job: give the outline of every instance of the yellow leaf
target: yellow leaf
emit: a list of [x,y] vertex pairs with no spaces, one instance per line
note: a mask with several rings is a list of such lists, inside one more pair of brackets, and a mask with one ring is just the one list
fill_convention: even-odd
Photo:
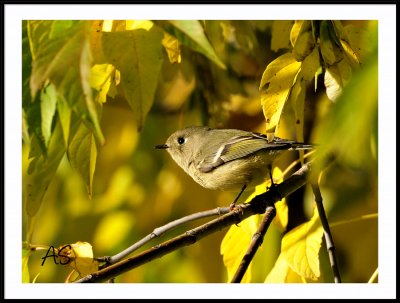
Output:
[[319,263],[319,251],[321,246],[323,233],[323,229],[320,222],[317,209],[315,209],[313,217],[308,222],[304,223],[287,233],[282,240],[282,247],[281,252],[289,266],[296,273],[305,278],[309,278],[315,280],[320,276]]
[[164,32],[164,36],[161,42],[165,49],[168,55],[169,61],[172,63],[180,63],[181,61],[181,55],[179,41],[175,37],[171,35],[166,32]]
[[315,76],[316,73],[320,67],[320,59],[319,54],[318,47],[314,47],[313,51],[302,61],[300,74],[303,79],[308,81],[312,80]]
[[323,21],[321,22],[320,31],[320,48],[322,57],[325,63],[329,66],[330,66],[343,59],[343,53],[341,49],[335,44],[334,38],[331,33],[330,29],[330,25],[329,21]]
[[92,66],[91,70],[90,83],[91,87],[97,90],[98,92],[96,99],[99,103],[103,103],[106,101],[106,97],[110,87],[112,79],[111,75],[115,71],[115,67],[111,64],[103,64],[99,65],[97,64]]
[[[231,226],[224,238],[221,244],[221,253],[223,256],[223,261],[228,273],[228,281],[231,281],[244,255],[248,248],[252,238],[258,227],[260,222],[261,215],[255,215],[243,221],[238,225]],[[275,202],[276,212],[276,217],[274,218],[273,223],[280,227],[283,231],[285,229],[288,221],[288,210],[285,198],[284,199],[276,203]],[[257,186],[255,188],[254,192],[246,199],[245,203],[249,202],[256,196],[266,192],[268,186],[270,186],[270,179],[268,181]],[[251,271],[252,263],[250,263],[249,267],[241,282],[251,282]],[[274,180],[280,180],[282,176],[282,171],[276,166],[273,171],[273,176]],[[277,185],[280,182],[276,182]]]
[[102,31],[107,32],[111,32],[112,30],[113,24],[113,20],[104,20],[102,27]]
[[331,101],[335,101],[342,94],[343,88],[349,81],[352,73],[350,65],[348,64],[346,60],[342,60],[331,67],[327,67],[325,72],[324,83],[326,88],[326,92],[328,97]]
[[275,60],[268,64],[262,76],[262,77],[259,88],[260,90],[275,77],[278,72],[287,66],[295,62],[297,62],[291,53],[286,53],[275,59]]
[[348,25],[343,28],[343,33],[342,46],[344,44],[343,42],[346,42],[350,49],[351,47],[351,51],[348,50],[348,54],[351,54],[353,58],[355,58],[358,62],[363,63],[367,54],[370,50],[369,45],[371,44],[369,41],[368,31],[366,29],[354,26],[355,25]]
[[279,121],[281,116],[284,105],[287,100],[296,75],[298,73],[301,63],[296,61],[279,70],[276,74],[272,79],[268,88],[261,92],[261,102],[263,110],[264,115],[266,120],[266,131],[271,130],[275,128]]
[[[276,212],[276,216],[272,222],[277,226],[278,226],[281,231],[285,230],[288,223],[288,207],[286,202],[286,198],[283,198],[283,199],[275,203]],[[279,167],[275,167],[273,170],[273,177],[275,184],[279,184],[281,182],[283,173],[282,172]],[[268,180],[264,186],[264,191],[265,193],[266,186],[270,186],[270,181]],[[276,180],[280,180],[277,183]],[[260,194],[262,193],[261,191]]]
[[[239,223],[239,225],[232,225],[223,239],[221,243],[220,251],[223,256],[223,261],[228,273],[228,281],[231,281],[251,241],[253,235],[258,228],[260,215],[255,215]],[[250,202],[254,197],[263,193],[266,191],[266,184],[264,183],[257,186],[252,194],[246,199],[245,203]],[[252,262],[251,262],[242,280],[243,283],[247,283],[251,282],[251,272]]]
[[[304,128],[304,108],[306,92],[306,82],[298,76],[296,82],[293,87],[290,94],[291,104],[293,108],[295,115],[295,123],[296,137],[297,141],[302,142],[304,141],[304,136],[303,132]],[[304,151],[299,152],[301,162],[303,163],[303,159]]]
[[148,20],[126,20],[126,30],[130,30],[141,29],[149,30],[153,27],[154,23],[152,21]]
[[296,20],[291,30],[290,35],[290,41],[293,48],[297,39],[304,21],[302,20]]
[[312,32],[311,21],[303,21],[299,32],[298,33],[293,45],[293,51],[292,51],[294,56],[297,61],[303,61],[305,57],[306,57],[310,54],[314,47],[315,43],[314,38]]
[[275,52],[281,49],[289,48],[290,46],[290,33],[293,26],[293,21],[291,20],[275,20],[272,25],[271,42],[271,50],[275,51]]
[[266,278],[264,282],[265,283],[303,283],[304,279],[291,269],[283,255],[281,253],[276,261],[274,266]]
[[[243,221],[239,223],[239,226],[235,225],[231,226],[221,243],[220,251],[223,256],[223,263],[227,269],[228,275],[228,281],[231,281],[239,266],[244,255],[247,250],[250,243],[252,237],[254,233],[257,229],[259,221],[259,216],[252,216]],[[251,282],[252,272],[252,262],[251,262],[241,282],[243,283],[247,283]]]
[[83,277],[98,270],[98,262],[93,259],[93,252],[91,244],[87,242],[78,241],[76,243],[68,245],[64,245],[60,247],[58,253],[60,257],[60,263],[64,264],[68,261],[68,265],[74,269],[78,273],[80,277]]
[[93,20],[91,23],[89,41],[90,41],[90,45],[91,51],[93,58],[93,63],[105,63],[107,59],[105,59],[102,47],[102,42],[101,42],[103,30],[103,25],[105,21],[101,20]]

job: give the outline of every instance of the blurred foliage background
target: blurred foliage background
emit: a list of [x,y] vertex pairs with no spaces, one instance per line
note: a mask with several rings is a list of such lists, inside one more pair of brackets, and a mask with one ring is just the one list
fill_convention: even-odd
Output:
[[[237,193],[211,191],[201,187],[176,165],[166,152],[155,150],[153,146],[163,143],[172,132],[189,125],[207,125],[220,128],[236,128],[265,133],[266,121],[261,104],[260,82],[267,66],[281,55],[294,52],[290,37],[295,21],[253,20],[249,21],[223,20],[194,21],[188,25],[174,21],[107,21],[74,22],[70,21],[24,21],[22,34],[23,44],[23,187],[24,207],[22,240],[34,245],[58,246],[79,241],[90,242],[96,257],[116,254],[162,225],[189,214],[230,204]],[[362,41],[366,32],[369,38],[368,49],[360,60],[352,65],[352,75],[339,76],[341,92],[335,101],[330,100],[323,75],[330,66],[322,63],[316,79],[304,86],[304,117],[302,134],[304,141],[319,144],[323,152],[336,154],[336,160],[325,169],[321,181],[321,190],[336,246],[339,266],[343,282],[367,282],[378,267],[377,115],[377,21],[343,21],[340,25],[360,29],[358,35],[351,31],[352,41]],[[227,281],[227,274],[220,252],[220,245],[226,230],[116,277],[116,282],[152,282],[211,283]],[[263,282],[279,256],[282,234],[312,217],[313,201],[312,190],[307,186],[288,197],[289,221],[285,231],[272,224],[254,261],[252,282]],[[72,269],[54,264],[50,258],[41,266],[45,250],[30,254],[27,268],[30,282],[63,282]],[[102,73],[96,74],[93,68],[88,72],[104,80],[92,84],[93,99],[80,100],[89,93],[83,84],[77,89],[72,79],[85,78],[84,55],[97,64],[113,64],[114,68],[102,65]],[[296,139],[295,110],[286,104],[275,132],[279,137]],[[33,159],[38,159],[38,148],[45,158],[57,154],[59,165],[55,164],[54,175],[44,174],[35,177],[30,184]],[[89,156],[72,159],[71,151],[65,152],[75,136],[79,124],[90,130],[90,140],[77,141],[77,150],[90,141]],[[141,82],[153,83],[149,91],[142,92],[143,101],[139,104],[132,84],[139,80],[132,75],[124,60],[129,60],[134,67],[145,68],[152,62],[155,66],[139,75]],[[60,58],[52,57],[43,59],[42,53],[58,46],[53,37],[62,37],[72,48]],[[324,240],[320,252],[321,277],[316,282],[333,282]],[[66,100],[72,110],[70,116],[70,135],[66,138],[61,105]],[[145,246],[140,251],[200,224],[196,222],[181,227]],[[131,46],[119,42],[128,31],[136,45],[149,41],[151,47],[132,51]],[[29,187],[42,187],[43,197],[30,214],[30,197],[35,194]],[[274,164],[283,170],[295,159],[296,155],[288,153]],[[46,96],[52,96],[52,84],[57,92],[57,105],[48,105]],[[53,106],[50,122],[46,122],[44,110]],[[56,129],[61,122],[63,133],[55,139]],[[37,69],[44,62],[50,62],[46,70]],[[51,142],[61,149],[52,154]],[[78,41],[79,51],[69,39]],[[149,39],[144,32],[155,31]],[[63,70],[52,71],[51,64]],[[89,44],[80,44],[88,37]],[[81,54],[77,63],[74,54]],[[82,173],[82,166],[91,171]],[[88,47],[91,51],[81,51]]]

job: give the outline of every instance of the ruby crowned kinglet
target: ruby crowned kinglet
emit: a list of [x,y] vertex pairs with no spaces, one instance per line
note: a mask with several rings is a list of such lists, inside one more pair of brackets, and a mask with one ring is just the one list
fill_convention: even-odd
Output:
[[274,159],[287,150],[309,149],[313,146],[288,140],[281,139],[276,137],[269,142],[266,136],[261,134],[257,133],[234,129],[213,129],[208,127],[194,126],[179,130],[172,134],[167,140],[165,144],[156,146],[157,149],[166,149],[177,164],[198,183],[205,188],[223,190],[241,190],[239,194],[231,206],[236,202],[243,191],[247,188],[251,188],[262,183],[269,175],[271,178],[271,166]]

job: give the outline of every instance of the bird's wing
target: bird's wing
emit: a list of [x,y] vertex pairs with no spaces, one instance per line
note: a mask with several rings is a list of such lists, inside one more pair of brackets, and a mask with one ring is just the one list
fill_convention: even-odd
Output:
[[238,136],[234,137],[227,142],[223,145],[216,151],[207,156],[199,163],[198,168],[201,172],[208,172],[225,163],[231,161],[241,158],[245,157],[258,151],[264,149],[276,150],[289,149],[291,145],[289,141],[275,142],[268,142],[266,138],[260,135],[255,134],[251,135]]

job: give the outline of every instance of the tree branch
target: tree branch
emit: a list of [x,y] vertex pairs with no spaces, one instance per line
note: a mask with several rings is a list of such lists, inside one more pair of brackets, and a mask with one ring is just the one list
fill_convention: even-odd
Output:
[[168,231],[173,229],[179,226],[187,223],[193,221],[203,218],[229,213],[229,208],[225,207],[221,208],[219,207],[214,209],[200,212],[189,215],[170,222],[163,226],[154,229],[152,233],[151,233],[123,251],[113,256],[100,258],[108,263],[105,265],[113,264],[121,260],[139,248],[153,239],[162,235]]
[[279,184],[275,185],[275,190],[269,191],[255,197],[248,203],[240,205],[230,212],[222,216],[193,229],[165,242],[155,246],[135,256],[111,265],[105,268],[84,277],[76,282],[83,283],[88,283],[103,282],[115,277],[130,270],[167,254],[182,247],[194,244],[199,240],[213,233],[221,230],[233,224],[237,224],[252,215],[264,213],[268,205],[272,204],[295,191],[307,182],[307,175],[310,170],[310,163],[304,165],[295,173],[291,177]]
[[318,182],[311,182],[312,189],[314,193],[316,205],[317,205],[319,215],[324,231],[324,236],[325,238],[331,266],[334,277],[334,283],[341,283],[341,279],[337,264],[334,244],[332,235],[330,229],[326,214],[324,209],[322,197],[319,187]]
[[254,257],[258,249],[261,245],[263,241],[265,235],[270,225],[276,214],[276,209],[273,203],[272,205],[268,206],[265,212],[263,219],[254,235],[253,234],[252,240],[249,247],[244,256],[234,276],[232,279],[231,283],[240,283],[250,263]]

